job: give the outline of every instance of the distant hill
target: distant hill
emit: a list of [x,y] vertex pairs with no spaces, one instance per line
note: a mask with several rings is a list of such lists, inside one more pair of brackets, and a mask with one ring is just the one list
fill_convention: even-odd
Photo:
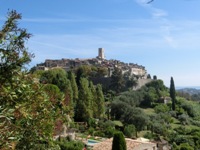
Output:
[[178,89],[176,90],[179,96],[185,97],[185,98],[189,100],[200,101],[200,89],[192,88],[181,88],[183,89]]
[[192,88],[184,88],[176,90],[179,92],[189,93],[188,94],[192,95],[196,94],[200,94],[200,89]]

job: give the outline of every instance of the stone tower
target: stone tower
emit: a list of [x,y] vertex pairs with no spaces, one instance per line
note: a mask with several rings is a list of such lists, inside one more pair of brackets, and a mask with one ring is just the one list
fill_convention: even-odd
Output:
[[103,48],[99,48],[98,51],[98,58],[101,59],[105,59],[104,50]]

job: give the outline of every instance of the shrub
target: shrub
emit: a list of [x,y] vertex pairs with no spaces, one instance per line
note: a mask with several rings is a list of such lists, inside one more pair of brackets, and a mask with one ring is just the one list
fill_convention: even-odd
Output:
[[126,144],[126,142],[124,136],[122,132],[116,132],[114,135],[112,145],[112,150],[126,150],[127,149]]
[[136,134],[135,126],[133,125],[127,125],[124,130],[124,135],[128,137],[129,138],[134,138]]
[[80,150],[84,148],[84,144],[82,142],[78,141],[72,141],[68,142],[64,141],[66,142],[63,141],[61,142],[57,142],[57,143],[60,147],[61,150]]
[[115,129],[113,127],[109,127],[105,130],[104,134],[105,132],[105,136],[109,138],[113,137],[114,133],[115,133]]

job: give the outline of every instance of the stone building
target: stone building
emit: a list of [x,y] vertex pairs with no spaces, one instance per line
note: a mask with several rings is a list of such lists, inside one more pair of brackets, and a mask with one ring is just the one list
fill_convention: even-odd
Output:
[[140,78],[145,79],[147,78],[147,72],[145,69],[145,67],[137,64],[131,63],[125,63],[118,60],[114,60],[114,59],[109,60],[105,59],[104,49],[103,48],[99,48],[98,51],[98,55],[96,58],[84,59],[78,59],[80,58],[72,59],[67,59],[65,58],[57,60],[46,59],[44,63],[38,64],[37,63],[36,69],[39,70],[46,70],[56,68],[62,68],[67,71],[77,68],[83,65],[89,65],[99,67],[104,67],[108,69],[108,75],[104,76],[107,77],[111,77],[112,73],[113,72],[115,67],[120,68],[123,74],[127,73],[131,76],[135,76],[134,75]]

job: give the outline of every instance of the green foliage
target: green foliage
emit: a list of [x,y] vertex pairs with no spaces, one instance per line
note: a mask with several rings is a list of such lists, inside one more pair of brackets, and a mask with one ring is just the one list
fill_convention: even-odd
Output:
[[92,103],[92,94],[90,89],[89,88],[89,84],[87,79],[85,78],[81,78],[80,80],[79,97],[79,98],[76,105],[75,112],[75,119],[78,121],[88,121],[88,119],[92,117],[92,114],[93,116],[91,101]]
[[139,108],[132,107],[128,104],[120,101],[113,101],[111,104],[111,115],[115,120],[119,120],[123,122],[124,123],[130,124],[134,124],[137,130],[137,131],[141,131],[148,123],[148,116]]
[[70,116],[74,116],[74,105],[73,92],[71,84],[71,83],[67,78],[66,85],[65,94],[65,98],[63,102],[63,106],[65,113],[69,114]]
[[115,100],[118,100],[129,104],[130,105],[134,107],[137,106],[139,106],[144,97],[142,92],[136,91],[126,91],[128,92],[124,92],[119,95],[120,96],[115,97],[114,101]]
[[188,143],[181,143],[179,147],[178,145],[178,149],[181,150],[194,150],[193,146],[192,148]]
[[171,77],[170,84],[170,96],[172,100],[172,110],[175,110],[176,106],[175,107],[176,103],[175,105],[176,101],[176,97],[175,93],[176,95],[175,91],[176,93],[175,88],[173,77]]
[[153,80],[157,80],[157,76],[155,74],[153,77]]
[[57,86],[52,84],[47,84],[43,86],[43,90],[46,92],[49,97],[51,102],[52,102],[54,106],[61,106],[62,94]]
[[110,138],[114,136],[114,134],[116,131],[114,127],[113,127],[110,126],[106,128],[104,132],[105,136],[108,138]]
[[76,71],[76,82],[79,88],[80,84],[81,77],[82,78],[88,78],[91,73],[91,71],[92,71],[90,66],[84,65],[82,66],[80,66]]
[[60,150],[82,150],[84,148],[84,144],[82,142],[78,141],[69,141],[63,140],[65,141],[61,141],[55,142],[60,146]]
[[28,74],[26,71],[24,66],[32,59],[32,55],[28,53],[24,45],[25,41],[29,39],[30,35],[26,30],[18,27],[18,21],[22,16],[15,11],[10,11],[8,14],[8,19],[0,32],[0,100],[1,105],[0,108],[0,149],[18,149],[22,150],[29,149],[60,149],[53,141],[52,137],[54,130],[54,125],[56,118],[63,118],[60,114],[61,110],[57,105],[62,98],[59,91],[57,86],[51,85],[45,85],[44,87],[40,84],[34,79],[35,75]]
[[111,79],[111,83],[110,88],[116,92],[118,93],[123,91],[124,87],[125,87],[125,83],[121,70],[119,68],[115,68],[112,74]]
[[126,127],[125,125],[124,134],[124,135],[128,137],[129,138],[135,138],[136,136],[136,130],[134,125],[127,125]]
[[152,139],[150,140],[155,139],[155,137],[153,133],[147,132],[144,134],[144,138],[150,139]]
[[99,114],[98,115],[98,110],[97,95],[96,88],[91,80],[89,83],[89,86],[92,96],[91,106],[93,111],[93,116],[94,118],[98,118]]
[[169,111],[170,110],[168,106],[165,104],[159,104],[155,107],[154,108],[155,112],[158,113],[164,113]]
[[160,114],[155,114],[151,116],[150,117],[150,124],[149,124],[151,132],[154,133],[164,136],[166,136],[168,133],[168,131],[170,128],[169,124],[172,122],[172,119],[169,113],[158,113]]
[[153,80],[152,82],[148,83],[143,87],[142,86],[141,92],[143,92],[144,96],[143,100],[140,105],[140,106],[145,107],[153,107],[155,103],[157,103],[159,99],[159,98],[164,97],[168,95],[168,90],[166,86],[164,84],[162,80]]
[[97,71],[97,72],[96,76],[100,77],[104,77],[104,76],[108,75],[108,68],[106,67],[99,67]]
[[105,105],[104,101],[105,103],[104,96],[102,91],[102,87],[99,83],[96,88],[96,97],[97,95],[96,100],[95,102],[97,107],[97,112],[96,117],[99,118],[103,118],[105,113]]
[[73,96],[75,104],[78,98],[78,87],[76,82],[75,75],[73,72],[69,72],[69,76],[68,74],[69,78],[70,82],[71,82],[71,86],[73,91]]
[[151,75],[149,73],[147,76],[147,79],[151,79]]
[[58,86],[59,89],[63,92],[65,91],[67,86],[66,87],[67,83],[67,75],[66,71],[60,68],[55,68],[57,69],[53,69],[45,71],[41,74],[40,81],[42,83],[47,84],[45,83],[53,84],[57,86]]
[[184,125],[189,124],[189,116],[185,114],[182,114],[178,116],[178,119],[181,123],[182,124]]
[[127,149],[126,144],[126,142],[124,136],[122,132],[116,132],[114,135],[112,145],[112,150],[126,150]]
[[24,44],[26,40],[30,39],[31,34],[27,33],[26,29],[19,28],[17,25],[18,25],[18,20],[22,19],[21,18],[21,14],[19,14],[15,11],[12,11],[8,12],[7,20],[0,31],[0,79],[0,83],[3,84],[8,81],[12,78],[14,74],[18,74],[20,70],[24,67],[24,65],[30,62],[33,55],[27,52]]

